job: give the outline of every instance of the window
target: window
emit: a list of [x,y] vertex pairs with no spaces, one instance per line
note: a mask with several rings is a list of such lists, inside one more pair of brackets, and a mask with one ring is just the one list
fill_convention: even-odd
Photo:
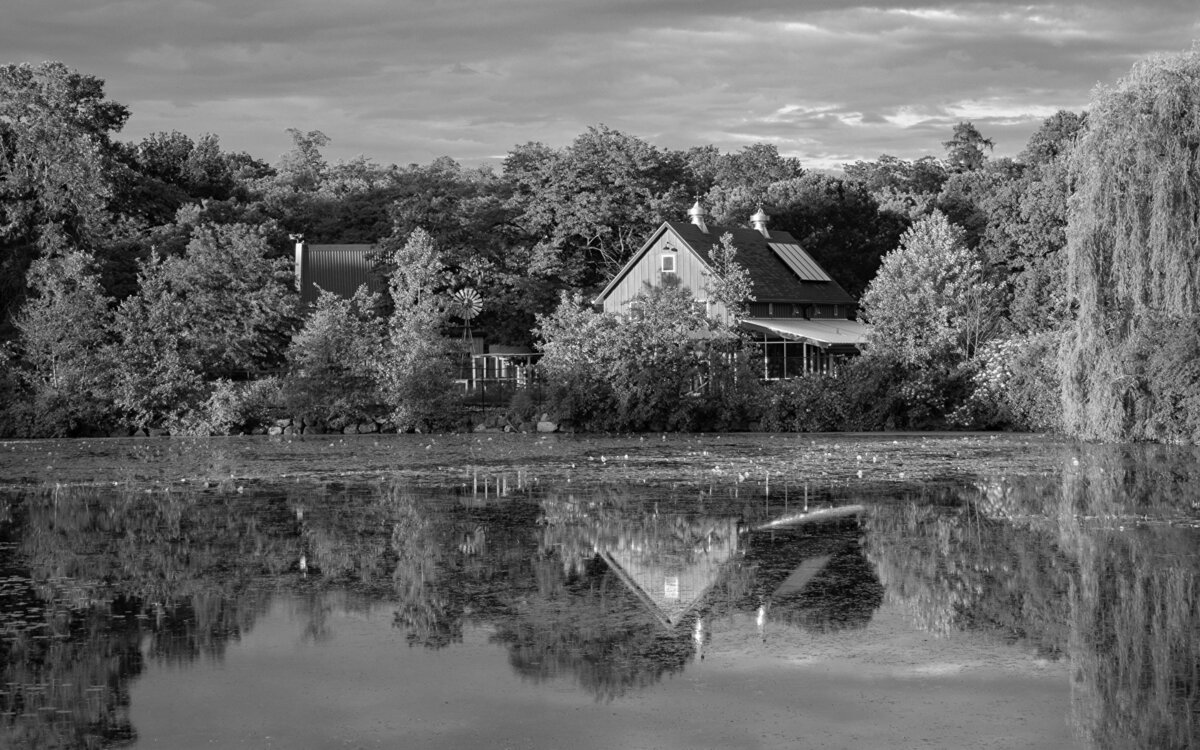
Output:
[[665,274],[668,273],[674,274],[676,270],[676,258],[674,254],[663,254],[661,257],[661,272]]

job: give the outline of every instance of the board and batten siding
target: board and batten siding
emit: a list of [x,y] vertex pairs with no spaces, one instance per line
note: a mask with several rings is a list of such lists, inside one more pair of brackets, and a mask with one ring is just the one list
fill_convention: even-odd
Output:
[[[617,284],[603,302],[603,312],[627,313],[630,301],[649,286],[662,286],[665,279],[675,278],[680,286],[690,290],[694,300],[708,302],[706,288],[709,284],[709,274],[706,264],[680,239],[669,230],[662,234]],[[673,274],[662,272],[662,256],[670,254],[675,257],[675,270]],[[713,302],[708,307],[708,315],[718,318],[724,318],[724,306]],[[714,243],[720,240],[714,237]]]

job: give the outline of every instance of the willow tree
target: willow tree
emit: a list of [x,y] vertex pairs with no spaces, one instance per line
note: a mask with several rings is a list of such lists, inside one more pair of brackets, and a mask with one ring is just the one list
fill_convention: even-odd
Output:
[[1070,158],[1075,191],[1069,211],[1067,258],[1069,287],[1077,307],[1076,323],[1066,342],[1063,361],[1064,415],[1066,430],[1083,438],[1109,440],[1153,439],[1200,440],[1200,351],[1195,328],[1200,319],[1200,46],[1186,53],[1144,60],[1113,87],[1099,87],[1094,94],[1086,132]]

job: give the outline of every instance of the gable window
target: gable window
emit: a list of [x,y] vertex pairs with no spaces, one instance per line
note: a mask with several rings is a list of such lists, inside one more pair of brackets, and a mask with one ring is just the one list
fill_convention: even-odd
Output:
[[676,256],[673,254],[663,254],[661,257],[661,272],[665,274],[669,273],[673,275],[676,271]]

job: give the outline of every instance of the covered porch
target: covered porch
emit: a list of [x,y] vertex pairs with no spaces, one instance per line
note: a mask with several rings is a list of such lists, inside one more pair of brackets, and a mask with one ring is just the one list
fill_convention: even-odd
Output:
[[866,326],[856,321],[841,319],[765,318],[748,318],[740,321],[740,326],[757,340],[763,351],[763,378],[767,380],[787,379],[812,374],[835,374],[841,362],[859,353],[859,345],[865,340]]

